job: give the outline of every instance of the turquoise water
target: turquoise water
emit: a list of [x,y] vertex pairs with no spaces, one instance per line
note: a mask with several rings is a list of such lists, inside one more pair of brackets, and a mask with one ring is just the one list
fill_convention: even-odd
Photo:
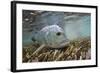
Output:
[[[80,18],[74,21],[70,20],[65,22],[66,23],[64,27],[65,33],[68,38],[72,40],[74,39],[87,37],[91,36],[91,17],[86,15],[87,16],[78,17]],[[73,19],[75,17],[74,15]]]

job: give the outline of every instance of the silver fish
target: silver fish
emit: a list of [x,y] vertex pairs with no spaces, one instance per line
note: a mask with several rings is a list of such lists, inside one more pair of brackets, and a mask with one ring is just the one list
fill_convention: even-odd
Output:
[[46,26],[39,31],[36,35],[33,35],[32,40],[35,41],[36,41],[40,44],[44,44],[48,47],[53,48],[60,48],[64,47],[68,44],[68,40],[64,33],[63,29],[57,25],[48,25],[50,26]]

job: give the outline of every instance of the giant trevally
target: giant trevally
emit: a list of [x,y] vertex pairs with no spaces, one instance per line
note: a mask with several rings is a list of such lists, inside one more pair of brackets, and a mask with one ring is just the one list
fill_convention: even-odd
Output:
[[46,26],[40,30],[37,34],[33,35],[32,39],[34,43],[35,41],[42,45],[43,44],[45,44],[46,47],[55,48],[61,48],[67,46],[68,42],[69,42],[67,38],[67,36],[65,36],[63,29],[57,25],[48,25],[50,26]]

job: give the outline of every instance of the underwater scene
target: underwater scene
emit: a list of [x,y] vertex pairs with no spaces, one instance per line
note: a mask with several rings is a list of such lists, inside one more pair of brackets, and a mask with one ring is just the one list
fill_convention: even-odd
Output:
[[32,10],[22,10],[22,47],[22,62],[25,63],[42,62],[60,61],[64,61],[79,60],[87,60],[91,59],[91,15],[90,13],[86,13],[68,12],[52,11],[48,11]]

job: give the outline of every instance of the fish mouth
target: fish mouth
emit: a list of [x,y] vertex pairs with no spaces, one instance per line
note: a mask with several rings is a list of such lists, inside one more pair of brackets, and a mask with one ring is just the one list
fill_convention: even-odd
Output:
[[57,49],[58,48],[62,48],[68,46],[68,43],[70,43],[66,40],[63,41],[58,44],[51,46],[49,47]]
[[66,45],[70,42],[66,40],[63,40],[65,41],[60,42],[61,47],[63,47],[68,46]]

